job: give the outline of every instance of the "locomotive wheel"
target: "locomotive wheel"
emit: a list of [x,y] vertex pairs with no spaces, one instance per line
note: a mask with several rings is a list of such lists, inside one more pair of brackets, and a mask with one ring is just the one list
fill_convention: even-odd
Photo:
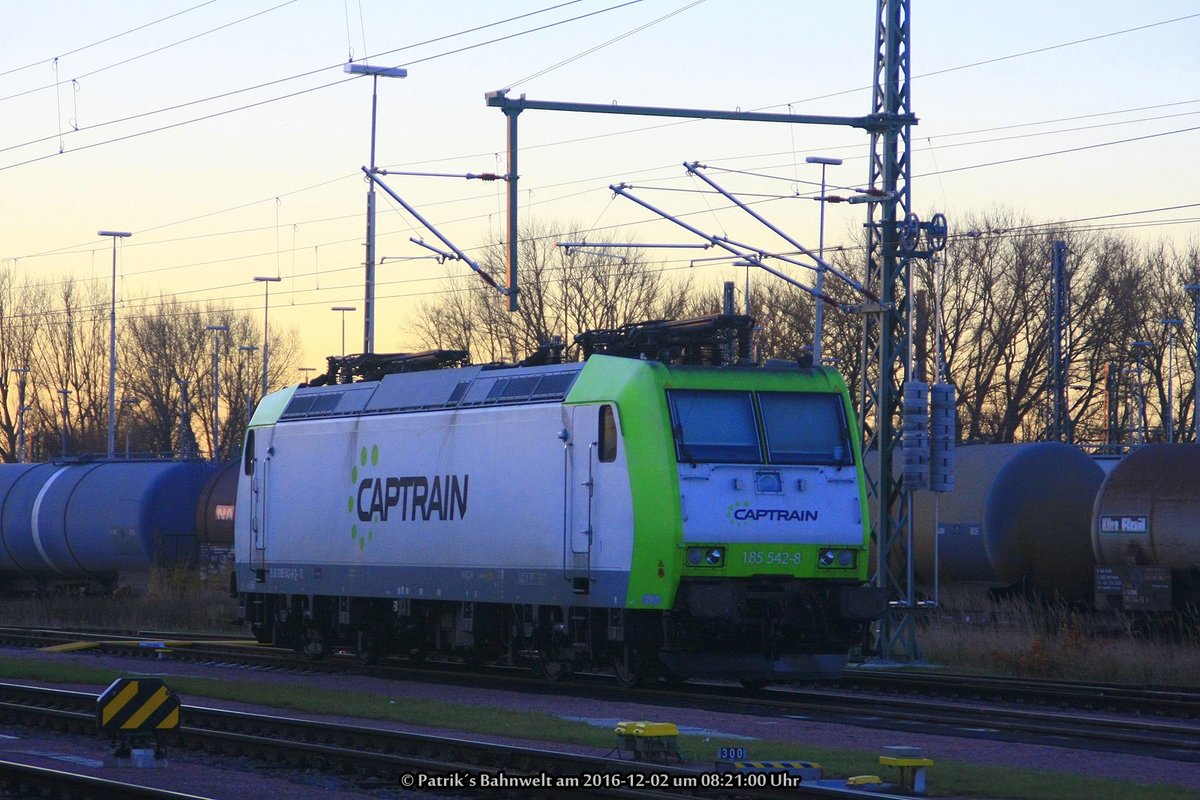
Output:
[[295,651],[313,661],[319,661],[323,660],[325,653],[323,638],[320,631],[316,628],[311,626],[305,626],[301,639],[295,644]]
[[355,652],[355,656],[360,663],[367,664],[373,664],[378,663],[381,657],[381,649],[376,641],[372,638],[362,637]]
[[651,677],[644,658],[639,651],[626,647],[621,654],[613,657],[612,664],[618,685],[624,688],[634,688],[645,685]]
[[550,682],[558,682],[571,674],[571,667],[570,662],[554,660],[542,656],[538,662],[536,669],[537,674],[542,678]]
[[665,684],[669,687],[678,689],[683,686],[687,679],[682,675],[674,671],[665,668],[660,671],[660,676]]

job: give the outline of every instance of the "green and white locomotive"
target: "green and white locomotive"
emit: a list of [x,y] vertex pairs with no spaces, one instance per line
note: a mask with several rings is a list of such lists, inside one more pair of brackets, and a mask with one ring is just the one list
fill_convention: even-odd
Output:
[[[363,656],[452,654],[470,661],[528,664],[552,678],[583,668],[612,668],[624,683],[656,676],[726,677],[750,682],[834,676],[883,604],[880,593],[866,584],[868,537],[865,485],[853,412],[846,386],[836,370],[786,364],[748,365],[749,317],[718,316],[679,323],[653,323],[582,337],[587,359],[577,363],[458,366],[465,353],[440,351],[403,357],[332,359],[330,373],[314,384],[277,391],[261,402],[246,433],[235,520],[236,580],[240,609],[260,640],[294,646],[316,656],[334,647],[351,648]],[[346,382],[353,371],[370,379]]]

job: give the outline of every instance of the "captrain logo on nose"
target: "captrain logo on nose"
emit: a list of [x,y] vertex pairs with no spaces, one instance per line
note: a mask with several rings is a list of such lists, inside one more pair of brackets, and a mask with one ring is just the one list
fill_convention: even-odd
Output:
[[[360,466],[365,470],[369,461],[373,468],[379,463],[379,447],[375,444],[369,450],[362,446],[357,464],[352,468],[351,481],[354,493],[349,498],[347,508],[362,523],[401,521],[444,521],[466,517],[469,475],[436,475],[431,477],[420,475],[371,477],[367,476],[360,477]],[[351,526],[351,539],[357,541],[360,551],[373,537],[373,528],[367,527],[364,535],[357,524]]]
[[792,509],[756,509],[751,507],[749,501],[735,501],[729,505],[726,511],[726,516],[731,524],[740,525],[764,520],[782,522],[818,522],[819,511],[807,509],[796,510]]

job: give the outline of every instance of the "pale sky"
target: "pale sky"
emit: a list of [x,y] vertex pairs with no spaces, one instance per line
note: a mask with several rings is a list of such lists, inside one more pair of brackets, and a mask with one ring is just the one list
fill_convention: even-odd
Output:
[[[366,186],[359,168],[368,161],[371,83],[341,70],[349,57],[410,70],[407,79],[380,79],[377,164],[390,169],[455,173],[505,171],[505,117],[484,104],[484,92],[507,87],[532,99],[862,116],[870,110],[875,4],[866,0],[640,0],[404,2],[400,0],[40,0],[0,0],[5,22],[0,60],[0,181],[0,258],[21,274],[56,280],[69,273],[109,284],[111,245],[98,229],[132,231],[119,250],[119,294],[126,299],[167,291],[187,300],[223,299],[248,310],[262,310],[264,292],[252,277],[271,274],[271,324],[301,329],[305,365],[318,368],[341,347],[339,304],[359,307],[346,317],[347,350],[361,351]],[[1179,243],[1200,240],[1200,2],[1175,0],[1073,2],[912,0],[913,202],[922,217],[944,211],[954,233],[956,216],[1002,207],[1041,222],[1103,217],[1090,225],[1139,225],[1130,234]],[[784,195],[761,210],[807,245],[816,248],[820,169],[803,161],[812,154],[844,158],[828,175],[832,186],[863,186],[867,175],[868,137],[859,131],[823,127],[663,120],[529,111],[521,115],[521,211],[554,223],[572,221],[604,241],[618,225],[642,242],[694,242],[688,235],[609,192],[608,184],[629,181],[643,198],[673,213],[704,211],[692,223],[775,249],[782,244],[713,197],[677,191],[697,188],[680,164],[699,159],[730,190]],[[397,175],[387,183],[465,251],[500,238],[505,223],[499,183]],[[417,302],[433,299],[466,266],[418,260],[379,266],[376,350],[388,353],[418,346],[406,324]],[[377,255],[400,257],[423,254],[407,237],[434,238],[380,193]],[[828,206],[826,245],[843,243],[864,220],[863,206]],[[711,281],[741,277],[732,266],[704,266],[696,274]],[[661,252],[682,269],[694,254]]]

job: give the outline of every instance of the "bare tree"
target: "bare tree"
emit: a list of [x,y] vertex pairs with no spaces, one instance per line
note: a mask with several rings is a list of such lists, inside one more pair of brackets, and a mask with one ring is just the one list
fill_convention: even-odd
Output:
[[[219,459],[227,458],[240,450],[242,434],[257,403],[261,398],[261,345],[251,352],[239,349],[248,342],[261,342],[261,330],[253,314],[235,311],[223,304],[208,303],[198,308],[200,327],[205,336],[203,362],[191,391],[191,412],[202,452],[213,454],[213,397],[215,376],[212,368],[213,336],[219,336],[221,341],[219,366],[220,398],[219,402],[221,441]],[[289,383],[288,376],[295,374],[300,346],[296,330],[274,328],[271,332],[269,385],[275,387]],[[211,332],[203,329],[209,325],[223,325],[229,328],[227,332]]]
[[[646,319],[677,317],[690,291],[690,281],[671,283],[636,247],[612,248],[602,252],[581,248],[570,254],[554,244],[558,240],[581,240],[584,235],[573,229],[554,230],[550,225],[534,223],[523,232],[520,247],[520,305],[517,314],[510,314],[501,296],[468,273],[454,281],[455,287],[434,302],[423,304],[416,322],[417,333],[425,347],[467,350],[476,361],[519,361],[556,335],[564,341],[568,360],[578,355],[572,338],[580,332],[597,328],[610,329]],[[504,249],[498,244],[486,249],[479,264],[493,276],[504,272]]]
[[[0,403],[4,409],[0,413],[0,457],[5,461],[16,461],[20,454],[19,429],[23,421],[27,458],[31,452],[28,443],[36,437],[38,415],[36,408],[38,402],[37,371],[32,368],[34,357],[34,344],[38,339],[46,320],[45,310],[47,295],[44,287],[31,285],[26,282],[18,283],[11,270],[4,270],[0,275]],[[28,409],[22,415],[22,403]]]
[[[67,416],[69,420],[68,445],[73,452],[99,452],[106,449],[109,328],[108,319],[109,297],[103,286],[69,277],[51,288],[54,304],[32,349],[32,368],[40,375],[47,408],[55,408],[56,392],[66,391]],[[46,413],[47,422],[53,417]]]
[[[249,359],[239,343],[261,341],[261,331],[248,312],[236,312],[221,304],[184,304],[172,296],[161,296],[152,300],[146,299],[136,313],[130,315],[123,330],[123,396],[138,400],[132,420],[143,453],[185,453],[193,444],[206,454],[213,453],[212,431],[214,378],[212,366],[213,333],[205,329],[209,325],[226,325],[229,329],[222,351],[221,368],[222,455],[228,455],[240,447],[240,435],[246,423],[248,408],[261,399],[261,369],[257,358]],[[271,338],[270,385],[279,386],[294,369],[298,344],[295,332],[275,329]]]

